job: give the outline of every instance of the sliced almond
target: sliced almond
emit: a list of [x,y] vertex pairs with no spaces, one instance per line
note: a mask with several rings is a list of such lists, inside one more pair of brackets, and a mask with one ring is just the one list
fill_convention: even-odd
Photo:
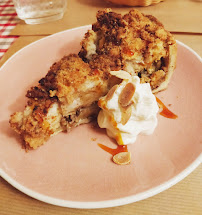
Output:
[[122,107],[124,107],[128,106],[131,102],[133,96],[135,92],[135,86],[131,83],[130,83],[126,84],[126,85],[120,94],[119,98],[119,102]]
[[120,71],[111,71],[110,74],[117,77],[121,79],[127,79],[127,80],[131,79],[131,75],[127,72],[123,70],[118,70]]
[[110,100],[113,96],[115,92],[118,87],[118,85],[114,85],[109,91],[106,97],[106,100]]
[[121,123],[124,125],[127,123],[131,116],[132,112],[132,106],[130,105],[126,107],[122,107],[121,109],[122,115],[121,119]]
[[113,160],[116,164],[121,165],[125,165],[130,163],[131,159],[131,153],[129,152],[121,152],[113,156]]

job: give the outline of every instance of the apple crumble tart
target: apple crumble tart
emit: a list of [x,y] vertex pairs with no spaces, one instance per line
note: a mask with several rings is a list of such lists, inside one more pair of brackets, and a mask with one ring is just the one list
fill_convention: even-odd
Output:
[[72,128],[84,123],[90,122],[93,118],[97,117],[99,110],[97,103],[100,97],[105,95],[114,84],[120,82],[120,80],[103,71],[99,70],[91,69],[88,64],[84,62],[76,55],[72,54],[64,57],[61,60],[53,64],[46,76],[39,81],[39,85],[31,88],[27,93],[28,101],[26,108],[23,112],[17,112],[11,115],[10,122],[11,127],[18,133],[19,133],[24,141],[26,149],[30,147],[35,149],[49,139],[50,136],[56,134],[61,131],[68,131]]
[[145,15],[137,10],[132,10],[128,13],[122,16],[122,15],[111,11],[111,9],[107,9],[104,11],[98,11],[97,16],[97,22],[92,25],[92,30],[90,30],[86,33],[85,37],[81,43],[82,47],[80,51],[79,55],[84,61],[89,63],[91,68],[105,70],[103,71],[124,70],[133,75],[139,76],[141,80],[141,83],[150,83],[153,92],[157,92],[166,88],[176,65],[176,52],[177,54],[176,42],[173,37],[156,18],[150,15]]

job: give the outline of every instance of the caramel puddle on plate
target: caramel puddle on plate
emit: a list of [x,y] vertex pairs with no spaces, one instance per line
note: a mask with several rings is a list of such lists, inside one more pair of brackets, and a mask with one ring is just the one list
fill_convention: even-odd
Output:
[[122,145],[124,146],[120,145],[117,145],[117,148],[114,149],[106,146],[102,144],[98,143],[98,146],[104,150],[105,151],[109,153],[113,156],[121,152],[128,152],[127,145]]
[[160,116],[161,115],[167,118],[174,119],[178,118],[178,116],[169,110],[160,99],[156,97],[156,100],[160,107],[161,109],[162,107],[162,111],[160,112]]

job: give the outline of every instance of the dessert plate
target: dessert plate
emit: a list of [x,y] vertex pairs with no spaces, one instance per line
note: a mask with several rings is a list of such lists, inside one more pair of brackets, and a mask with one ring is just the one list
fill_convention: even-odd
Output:
[[201,98],[201,76],[202,62],[200,57],[192,50],[182,43],[178,41],[178,52],[177,67],[167,90],[156,95],[179,117],[175,119],[168,119],[158,114],[158,125],[154,133],[149,136],[139,136],[135,144],[129,146],[128,148],[132,155],[131,164],[124,166],[113,164],[111,155],[101,149],[97,144],[100,143],[112,148],[116,148],[116,143],[107,136],[104,130],[97,127],[93,124],[82,125],[68,133],[61,133],[53,137],[44,145],[37,149],[26,152],[21,146],[21,141],[18,135],[9,128],[9,117],[13,112],[23,110],[26,103],[25,95],[27,90],[46,74],[50,66],[61,57],[70,53],[78,53],[81,39],[90,26],[85,26],[58,33],[35,42],[22,49],[10,58],[0,69],[0,175],[12,185],[29,196],[48,203],[61,206],[77,208],[102,208],[122,205],[138,201],[147,198],[167,189],[181,180],[196,168],[201,162],[201,151],[202,153],[200,118],[201,108],[200,104]]

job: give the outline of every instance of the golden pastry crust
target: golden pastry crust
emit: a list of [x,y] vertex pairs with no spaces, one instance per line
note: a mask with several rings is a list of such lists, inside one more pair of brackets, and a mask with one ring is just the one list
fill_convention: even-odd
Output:
[[[145,15],[136,10],[131,10],[128,14],[123,15],[112,12],[109,8],[104,11],[99,11],[97,14],[97,21],[89,32],[85,36],[85,37],[81,43],[82,47],[80,51],[79,56],[83,58],[84,61],[89,62],[91,68],[100,69],[104,69],[108,71],[113,70],[125,70],[132,75],[138,75],[141,79],[141,83],[149,82],[152,88],[156,92],[166,88],[176,64],[176,42],[173,37],[156,18],[150,15]],[[91,48],[93,43],[95,44],[93,49]]]

